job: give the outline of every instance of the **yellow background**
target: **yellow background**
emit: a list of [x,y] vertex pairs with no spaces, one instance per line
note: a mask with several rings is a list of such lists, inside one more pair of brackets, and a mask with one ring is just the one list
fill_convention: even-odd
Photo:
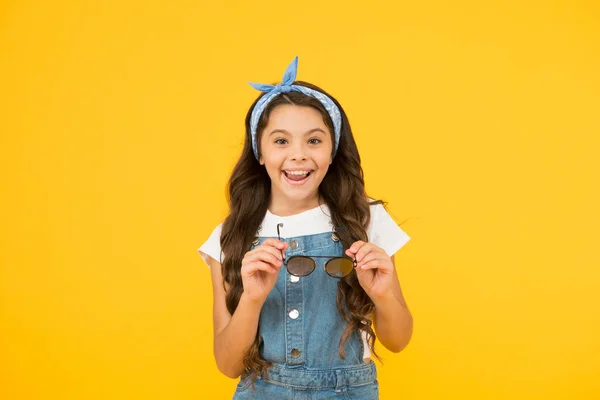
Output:
[[347,110],[363,159],[369,195],[387,200],[392,214],[413,239],[396,256],[401,282],[416,323],[413,339],[403,353],[391,354],[379,347],[386,361],[380,369],[381,399],[600,399],[600,279],[599,240],[600,8],[593,1],[456,1],[348,2],[68,1],[3,1],[0,7],[0,224],[0,399],[230,399],[236,383],[218,373],[212,355],[211,289],[209,272],[196,250],[226,214],[225,183],[242,146],[244,115],[258,93],[245,82],[278,82],[292,57],[299,55],[299,79],[316,83],[332,93]]

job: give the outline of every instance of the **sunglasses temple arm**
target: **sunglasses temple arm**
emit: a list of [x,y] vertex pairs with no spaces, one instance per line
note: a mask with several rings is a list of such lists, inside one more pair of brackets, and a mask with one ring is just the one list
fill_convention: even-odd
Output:
[[[284,226],[283,225],[282,223],[278,223],[277,226],[277,228],[278,240],[281,241],[280,232],[280,226]],[[283,253],[283,250],[280,250],[281,256],[282,254],[282,259],[285,259],[285,257]]]

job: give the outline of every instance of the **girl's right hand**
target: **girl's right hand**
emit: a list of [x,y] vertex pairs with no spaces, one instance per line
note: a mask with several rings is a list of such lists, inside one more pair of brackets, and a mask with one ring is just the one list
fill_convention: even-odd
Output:
[[243,284],[244,294],[248,299],[258,302],[264,302],[277,281],[279,271],[283,264],[282,254],[287,248],[288,244],[272,237],[264,241],[261,245],[246,253],[242,261],[241,274]]

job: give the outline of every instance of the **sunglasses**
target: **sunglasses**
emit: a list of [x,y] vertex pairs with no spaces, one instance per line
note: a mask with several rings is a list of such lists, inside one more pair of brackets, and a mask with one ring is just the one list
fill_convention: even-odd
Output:
[[[316,266],[315,258],[325,258],[330,260],[325,263],[324,270],[330,276],[336,278],[341,278],[350,274],[357,265],[356,258],[353,259],[346,256],[301,256],[297,255],[285,259],[286,270],[292,275],[299,277],[304,277],[309,275],[315,270]],[[278,239],[281,241],[280,232],[280,228],[284,225],[280,222],[277,226]]]

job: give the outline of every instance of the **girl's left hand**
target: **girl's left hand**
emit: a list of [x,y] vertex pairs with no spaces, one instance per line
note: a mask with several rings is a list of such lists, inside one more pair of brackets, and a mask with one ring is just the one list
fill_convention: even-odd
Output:
[[355,268],[359,282],[369,297],[373,298],[379,298],[390,295],[392,291],[393,280],[396,276],[394,272],[394,266],[391,259],[383,249],[369,242],[357,241],[346,251],[346,255],[352,258],[356,257],[357,267]]

